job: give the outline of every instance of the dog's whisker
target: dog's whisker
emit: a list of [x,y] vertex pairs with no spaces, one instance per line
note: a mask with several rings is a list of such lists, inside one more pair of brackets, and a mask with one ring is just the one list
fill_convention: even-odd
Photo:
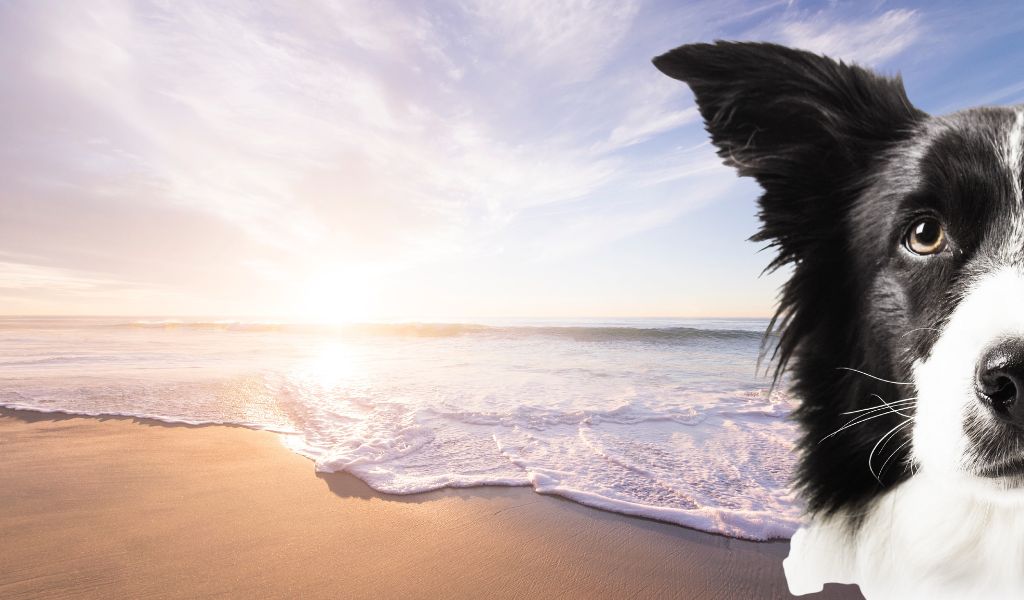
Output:
[[846,415],[853,414],[884,409],[887,407],[901,407],[905,409],[911,405],[916,404],[917,397],[912,397],[887,403],[883,405],[878,405],[866,408],[843,412],[839,414]]
[[[844,426],[858,424],[867,420],[867,417],[874,416],[879,416],[882,414],[899,414],[902,416],[907,417],[911,416],[899,412],[891,407],[885,406],[880,406],[864,412],[862,414],[858,414],[845,423]],[[904,410],[911,407],[911,405],[907,405],[903,406],[898,407]]]
[[879,477],[884,474],[884,470],[889,463],[899,452],[903,448],[913,440],[907,439],[894,450],[889,456],[883,464],[879,471]]
[[848,428],[866,421],[872,417],[891,413],[898,414],[904,417],[910,418],[912,416],[901,412],[896,408],[905,410],[916,405],[916,397],[899,400],[892,403],[888,403],[883,399],[876,395],[884,404],[868,408],[840,414],[858,414],[843,425],[840,429],[819,441],[819,443],[828,437]]
[[879,381],[896,385],[906,385],[911,386],[915,384],[911,382],[901,382],[884,379],[857,369],[846,367],[835,367],[839,370],[844,370],[849,371],[860,374]]
[[836,431],[831,435],[833,435],[852,426],[860,424],[868,420],[874,416],[880,416],[883,414],[888,414],[892,411],[883,408],[879,411],[875,411],[856,416],[852,418],[845,423]]
[[820,443],[854,426],[862,424],[868,421],[893,414],[891,411],[886,411],[880,414],[864,415],[855,418],[838,429],[822,438],[818,443]]
[[910,334],[919,331],[930,331],[941,332],[941,330],[936,328],[925,327],[918,328],[912,329],[904,333],[901,338],[905,337]]
[[882,485],[880,475],[875,472],[873,468],[872,461],[874,454],[878,449],[889,437],[894,435],[903,427],[915,419],[911,417],[897,425],[884,434],[876,443],[869,454],[868,459],[868,464],[869,470],[875,479]]
[[[912,416],[901,412],[897,409],[892,407],[884,398],[877,394],[869,394],[876,398],[880,401],[893,412],[899,414],[904,417],[908,418]],[[908,408],[907,406],[902,408]]]
[[[882,443],[877,447],[876,453],[881,453],[884,449],[896,436],[900,428],[908,422],[908,421],[913,419],[913,417],[907,417],[907,419],[898,426],[890,430],[882,436]],[[869,461],[871,461],[871,457],[869,453]]]

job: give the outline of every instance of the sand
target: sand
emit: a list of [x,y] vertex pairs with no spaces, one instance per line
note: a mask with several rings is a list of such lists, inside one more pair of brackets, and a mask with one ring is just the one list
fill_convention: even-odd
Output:
[[[237,597],[368,598],[788,598],[780,564],[788,552],[788,542],[755,543],[708,534],[673,525],[604,512],[521,488],[484,487],[402,496],[381,495],[347,474],[315,474],[312,462],[285,449],[275,434],[225,426],[185,426],[128,418],[87,418],[0,409],[0,598],[128,597],[149,598]],[[854,587],[828,586],[825,594],[804,597],[860,598]]]

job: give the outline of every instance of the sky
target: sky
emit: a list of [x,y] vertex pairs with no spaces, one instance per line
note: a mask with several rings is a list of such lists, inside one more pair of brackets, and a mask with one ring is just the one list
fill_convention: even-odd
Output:
[[465,0],[456,2],[252,2],[0,0],[0,269],[0,314],[240,316],[317,321],[510,317],[769,316],[786,271],[761,276],[771,254],[746,239],[756,231],[756,185],[721,165],[707,139],[688,88],[654,70],[649,59],[680,44],[717,39],[768,40],[819,52],[904,77],[910,99],[935,115],[976,105],[1024,102],[1024,3],[853,2]]

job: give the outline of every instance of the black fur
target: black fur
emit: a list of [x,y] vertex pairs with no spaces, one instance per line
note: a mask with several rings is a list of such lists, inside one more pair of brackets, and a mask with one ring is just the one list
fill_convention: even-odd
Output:
[[[893,371],[895,360],[874,343],[875,332],[853,316],[861,311],[869,285],[850,266],[859,260],[858,249],[851,247],[847,216],[870,183],[869,176],[887,150],[910,137],[927,115],[910,105],[899,79],[890,79],[810,53],[771,44],[718,42],[683,46],[654,59],[654,64],[663,72],[690,85],[719,154],[742,175],[754,177],[765,191],[760,200],[761,231],[751,239],[768,242],[778,250],[768,270],[791,264],[794,272],[782,290],[774,324],[781,333],[777,350],[776,377],[790,364],[793,390],[803,401],[795,416],[802,426],[801,461],[796,479],[810,510],[829,512],[858,505],[907,476],[898,469],[886,469],[879,482],[867,467],[868,455],[882,433],[900,422],[893,414],[825,439],[851,419],[841,413],[878,404],[872,393],[893,401],[905,390],[840,368],[849,366],[889,380],[904,380],[908,374]],[[903,437],[892,440],[890,450],[903,442]]]
[[[875,445],[904,417],[887,413],[829,436],[851,421],[850,412],[915,395],[910,365],[926,358],[946,322],[972,281],[999,264],[1024,265],[1024,247],[1012,223],[1024,223],[1011,177],[1019,177],[998,153],[1016,117],[1014,110],[984,107],[936,119],[911,106],[899,78],[888,78],[825,57],[772,44],[720,42],[682,46],[653,60],[659,70],[690,85],[718,153],[742,175],[754,177],[765,190],[759,201],[762,229],[751,239],[768,242],[778,251],[768,270],[791,264],[792,276],[782,289],[773,326],[781,332],[775,353],[777,378],[786,370],[802,406],[794,414],[802,429],[797,483],[810,511],[829,514],[843,509],[854,516],[870,500],[911,476],[904,461],[911,449],[910,427],[900,429],[880,448]],[[1009,444],[1024,444],[1024,432],[1012,435],[969,413],[964,425],[982,469]],[[912,224],[924,215],[938,219],[949,234],[948,249],[933,257],[916,256],[901,243]]]

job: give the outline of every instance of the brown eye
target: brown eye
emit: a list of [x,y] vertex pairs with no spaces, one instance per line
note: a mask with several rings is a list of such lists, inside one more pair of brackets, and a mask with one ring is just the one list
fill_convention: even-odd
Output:
[[906,235],[905,244],[910,251],[919,255],[934,255],[945,249],[947,244],[945,232],[940,222],[936,218],[927,217],[918,220],[911,226]]

